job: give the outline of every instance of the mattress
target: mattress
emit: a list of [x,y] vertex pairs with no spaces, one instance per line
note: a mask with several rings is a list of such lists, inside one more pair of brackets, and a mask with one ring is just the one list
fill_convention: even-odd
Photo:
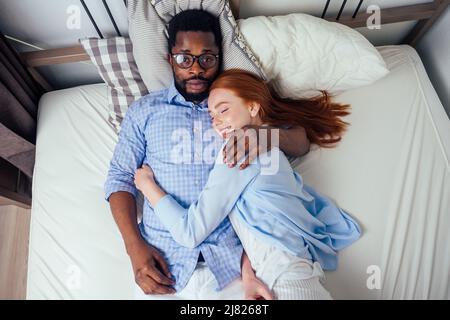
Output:
[[[338,270],[326,273],[325,286],[335,299],[450,299],[450,247],[447,242],[450,228],[450,122],[428,78],[422,63],[414,49],[408,46],[387,46],[378,48],[391,71],[388,76],[371,85],[344,92],[336,97],[337,101],[351,104],[353,113],[347,118],[351,125],[342,142],[336,149],[313,148],[307,155],[299,159],[295,167],[307,183],[331,198],[359,222],[363,231],[361,239],[351,246],[340,252]],[[27,299],[132,299],[134,281],[129,259],[103,193],[103,186],[117,137],[107,121],[108,115],[105,84],[97,84],[46,93],[40,100],[34,175],[27,289]]]

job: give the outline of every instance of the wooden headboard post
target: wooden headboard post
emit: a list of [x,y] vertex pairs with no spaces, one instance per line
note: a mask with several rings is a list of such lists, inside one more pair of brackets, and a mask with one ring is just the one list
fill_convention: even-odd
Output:
[[230,4],[232,12],[233,12],[233,16],[237,19],[239,18],[240,6],[240,0],[230,0]]
[[432,4],[434,8],[433,13],[430,18],[426,19],[420,20],[418,22],[413,28],[403,41],[403,43],[408,44],[414,47],[422,37],[438,19],[445,10],[450,4],[450,0],[434,0]]

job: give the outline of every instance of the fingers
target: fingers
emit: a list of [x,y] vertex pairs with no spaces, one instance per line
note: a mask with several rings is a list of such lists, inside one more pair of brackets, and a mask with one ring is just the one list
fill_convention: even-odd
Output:
[[245,139],[245,141],[239,142],[238,143],[238,147],[237,147],[233,157],[232,160],[232,166],[234,166],[238,163],[248,154],[249,146],[248,139]]
[[247,157],[244,161],[240,166],[239,169],[243,170],[244,169],[248,167],[257,157],[259,152],[258,147],[254,148],[249,152],[249,153]]
[[153,171],[149,165],[145,164],[143,164],[140,170],[143,170],[145,172],[153,173]]
[[173,288],[169,287],[173,282],[168,279],[166,281],[163,276],[160,272],[158,276],[158,271],[155,267],[151,268],[147,268],[147,267],[137,271],[135,279],[136,282],[146,294],[172,294],[176,292]]
[[231,167],[233,167],[243,159],[247,157],[247,162],[241,165],[241,169],[245,168],[257,158],[259,150],[259,144],[257,132],[254,128],[249,128],[245,130],[238,130],[234,131],[233,135],[228,141],[223,151],[224,161],[227,164]]
[[177,292],[172,288],[160,285],[155,282],[155,281],[149,278],[147,278],[151,280],[145,282],[143,281],[137,282],[137,283],[141,288],[145,294],[158,294],[162,295],[169,294],[173,294]]
[[165,260],[158,252],[154,252],[154,258],[162,270],[163,272],[170,281],[173,281],[169,278],[171,278],[171,274],[170,273],[169,268]]
[[273,300],[273,295],[271,291],[266,287],[266,288],[261,289],[259,292],[260,296],[265,300]]
[[232,167],[233,167],[244,157],[247,152],[249,143],[247,138],[243,131],[239,129],[239,132],[231,139],[229,141],[225,149],[224,156],[224,162]]
[[228,164],[229,163],[231,163],[230,158],[231,160],[233,156],[237,146],[238,138],[237,136],[232,136],[228,141],[224,149],[223,150],[223,154],[224,162]]
[[245,131],[240,129],[236,130],[233,130],[231,133],[227,134],[227,137],[231,138],[229,139],[225,149],[224,149],[226,153],[230,153],[234,150],[236,150],[236,145],[237,147],[238,143],[242,143],[241,140],[245,135]]
[[152,268],[147,270],[147,274],[158,283],[163,285],[170,286],[174,284],[173,280],[170,279],[158,270],[158,267],[157,269],[156,266]]

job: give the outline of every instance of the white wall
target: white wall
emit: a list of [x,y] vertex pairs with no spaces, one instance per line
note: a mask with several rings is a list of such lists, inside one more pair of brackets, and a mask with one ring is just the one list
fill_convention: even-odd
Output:
[[[240,18],[244,18],[261,15],[282,15],[297,12],[301,12],[316,15],[322,13],[326,0],[241,0]],[[360,10],[364,10],[369,6],[374,4],[380,6],[381,8],[385,8],[409,5],[430,2],[433,0],[365,0]],[[329,5],[327,17],[336,16],[341,6],[343,0],[332,0]],[[345,6],[344,13],[353,13],[359,1],[355,0],[349,0]]]
[[[241,0],[240,18],[245,18],[262,15],[268,16],[281,15],[298,12],[321,16],[326,2],[326,0]],[[371,43],[377,46],[391,44],[399,44],[414,26],[416,22],[413,21],[382,25],[381,29],[370,30],[366,28],[358,28],[357,30],[363,34]],[[431,2],[433,0],[365,0],[360,8],[359,12],[365,12],[370,5],[378,5],[381,9],[386,8]],[[327,11],[326,18],[336,17],[340,9],[342,2],[341,0],[332,0]],[[342,15],[353,15],[359,1],[355,0],[348,1]],[[384,20],[381,15],[381,22]]]
[[449,6],[439,19],[418,43],[417,50],[427,70],[429,76],[434,86],[447,113],[450,118],[450,34],[450,8]]

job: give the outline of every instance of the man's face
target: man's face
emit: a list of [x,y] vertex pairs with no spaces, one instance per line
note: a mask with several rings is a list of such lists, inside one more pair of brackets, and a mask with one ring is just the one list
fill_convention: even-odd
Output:
[[172,55],[180,53],[184,53],[197,56],[207,53],[217,55],[219,54],[219,48],[216,46],[213,32],[203,32],[181,31],[177,33],[175,45],[169,55],[169,61],[172,66],[174,74],[176,88],[188,101],[199,102],[203,101],[208,95],[208,91],[210,86],[217,76],[219,71],[219,58],[214,67],[208,68],[202,67],[197,58],[191,67],[184,69],[177,65]]

